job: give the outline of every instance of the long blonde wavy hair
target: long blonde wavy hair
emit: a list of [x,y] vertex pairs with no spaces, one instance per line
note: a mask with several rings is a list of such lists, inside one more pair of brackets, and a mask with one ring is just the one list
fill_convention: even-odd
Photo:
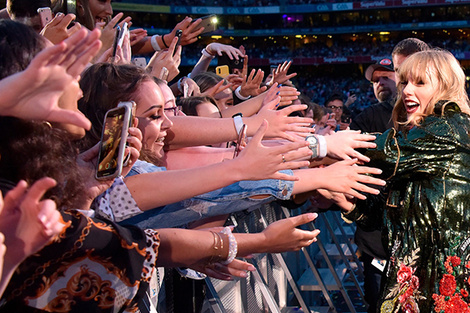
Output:
[[[432,49],[430,50],[418,52],[408,57],[400,67],[397,73],[397,100],[392,114],[392,118],[395,128],[398,129],[412,125],[419,125],[424,117],[433,114],[435,106],[438,101],[444,100],[457,103],[463,113],[470,114],[469,99],[465,87],[466,77],[460,64],[454,56],[450,52],[440,49]],[[408,120],[402,92],[406,86],[405,82],[411,81],[416,82],[428,82],[432,79],[437,79],[437,88],[434,92],[429,103],[423,113],[413,114]]]

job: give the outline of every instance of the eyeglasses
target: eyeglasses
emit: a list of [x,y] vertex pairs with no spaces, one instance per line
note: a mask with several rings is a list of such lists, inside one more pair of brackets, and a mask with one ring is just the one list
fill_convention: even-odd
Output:
[[166,115],[173,116],[178,116],[180,111],[180,110],[179,106],[173,106],[175,107],[168,108],[164,108],[164,111]]
[[332,106],[328,106],[326,107],[332,110],[342,110],[343,108],[343,106],[338,106],[330,105]]

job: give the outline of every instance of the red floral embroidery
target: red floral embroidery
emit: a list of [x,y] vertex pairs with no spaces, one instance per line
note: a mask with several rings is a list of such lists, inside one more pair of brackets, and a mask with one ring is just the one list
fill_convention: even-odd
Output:
[[409,281],[411,279],[413,272],[413,270],[409,267],[405,265],[403,263],[400,265],[400,269],[397,273],[397,282],[401,284],[402,283]]
[[450,296],[454,294],[456,287],[456,281],[454,276],[449,274],[444,274],[439,284],[439,291],[442,295],[446,296]]
[[445,313],[466,313],[470,312],[470,308],[469,308],[467,303],[463,300],[459,294],[452,296],[449,301],[447,301],[445,309]]
[[460,292],[463,297],[468,297],[469,295],[469,294],[465,289],[461,289]]
[[461,264],[461,260],[460,257],[455,256],[451,256],[450,258],[450,262],[451,262],[453,267],[459,266]]
[[[454,313],[461,312],[470,313],[470,309],[469,304],[462,298],[466,298],[469,296],[469,292],[463,288],[459,290],[457,288],[457,282],[453,272],[461,272],[461,269],[454,269],[462,264],[461,258],[456,256],[448,256],[444,264],[447,274],[444,274],[439,283],[439,294],[433,294],[434,306],[434,311],[440,313]],[[468,262],[464,266],[470,269],[470,262]],[[470,285],[470,277],[466,279]]]

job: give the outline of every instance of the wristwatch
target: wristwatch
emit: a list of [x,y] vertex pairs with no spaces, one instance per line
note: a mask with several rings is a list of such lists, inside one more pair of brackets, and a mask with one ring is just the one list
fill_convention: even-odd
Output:
[[314,159],[318,157],[318,148],[319,142],[316,136],[314,135],[308,135],[305,139],[309,144],[309,148],[313,153],[311,157],[311,159]]

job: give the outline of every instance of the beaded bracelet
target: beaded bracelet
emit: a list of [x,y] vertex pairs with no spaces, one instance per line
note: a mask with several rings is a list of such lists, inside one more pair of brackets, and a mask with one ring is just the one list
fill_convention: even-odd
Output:
[[238,249],[238,245],[234,235],[233,235],[231,230],[230,227],[226,227],[219,233],[225,234],[228,236],[229,242],[229,250],[227,259],[225,261],[221,261],[222,264],[226,265],[230,263],[234,260],[237,255]]

